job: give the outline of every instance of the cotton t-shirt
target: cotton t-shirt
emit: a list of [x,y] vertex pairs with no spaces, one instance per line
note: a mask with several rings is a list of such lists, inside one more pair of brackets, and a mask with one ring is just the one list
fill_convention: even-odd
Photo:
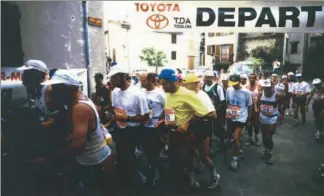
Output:
[[209,112],[211,112],[215,111],[215,108],[211,100],[208,95],[208,94],[201,90],[200,90],[197,95],[198,95],[199,99],[205,104]]
[[[117,108],[121,110],[127,114],[129,116],[144,115],[149,113],[148,105],[144,92],[140,90],[132,85],[129,88],[123,91],[119,88],[114,89],[114,90],[112,94],[112,106],[116,109]],[[140,126],[140,122],[126,122],[127,126],[131,127],[135,127]],[[121,127],[119,128],[123,128],[125,127]]]
[[311,91],[312,95],[313,94],[312,98],[314,101],[315,102],[324,102],[324,88],[322,88],[318,90],[315,88],[314,87]]
[[165,101],[165,93],[159,89],[157,88],[153,89],[155,90],[149,91],[148,92],[145,88],[143,91],[145,94],[146,99],[148,104],[148,106],[150,113],[150,120],[144,125],[147,127],[154,128],[163,113],[164,109]]
[[227,112],[226,110],[227,118],[228,118],[232,120],[232,121],[245,123],[247,121],[248,115],[248,107],[252,105],[252,96],[249,90],[245,88],[242,88],[236,91],[233,87],[229,87],[227,90],[226,97],[228,103]]
[[[165,110],[171,111],[174,113],[177,127],[178,126],[180,126],[187,122],[191,120],[194,115],[201,117],[205,116],[209,113],[208,109],[205,104],[201,101],[196,93],[187,89],[183,87],[179,87],[179,89],[174,93],[167,93],[165,103]],[[166,114],[170,112],[165,112],[166,118],[167,119],[169,119],[168,114]]]
[[202,90],[208,94],[206,95],[211,94],[215,95],[213,94],[215,93],[211,91],[215,91],[214,90],[215,85],[217,85],[216,90],[218,92],[214,92],[217,93],[218,97],[218,98],[220,102],[225,100],[225,96],[222,85],[218,84],[214,84],[216,83],[213,84],[209,86],[207,84],[203,86],[203,89]]
[[308,93],[310,93],[310,87],[308,83],[304,81],[300,82],[297,82],[292,85],[291,92],[292,93],[295,95],[302,95],[301,98],[306,98],[305,94]]

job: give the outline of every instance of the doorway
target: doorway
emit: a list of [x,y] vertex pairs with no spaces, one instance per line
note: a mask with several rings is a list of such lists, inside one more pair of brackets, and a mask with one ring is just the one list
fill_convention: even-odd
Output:
[[22,48],[21,38],[20,21],[21,15],[18,6],[13,4],[9,2],[1,2],[1,62],[1,67],[17,67],[23,65],[24,54]]

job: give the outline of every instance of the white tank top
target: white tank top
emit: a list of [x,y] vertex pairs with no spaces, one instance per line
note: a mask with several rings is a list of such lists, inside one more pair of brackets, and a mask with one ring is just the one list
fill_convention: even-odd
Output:
[[91,100],[85,100],[87,101],[82,100],[78,102],[86,104],[92,108],[96,116],[96,127],[95,131],[89,132],[88,131],[85,147],[83,151],[80,155],[76,157],[79,164],[88,166],[92,165],[96,165],[101,163],[111,154],[111,150],[109,146],[107,145],[106,144],[105,138],[104,131],[100,122],[100,119],[98,113],[94,104]]
[[[278,119],[278,113],[279,115],[278,108],[278,103],[276,99],[276,93],[275,91],[271,97],[266,97],[263,91],[261,98],[260,99],[260,123],[263,124],[276,124]],[[263,112],[267,112],[267,113],[271,114],[271,116],[267,116],[263,114]]]

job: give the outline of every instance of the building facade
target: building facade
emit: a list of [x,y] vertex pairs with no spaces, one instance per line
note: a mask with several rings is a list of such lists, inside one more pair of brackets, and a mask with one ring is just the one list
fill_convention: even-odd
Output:
[[[44,61],[49,68],[74,69],[85,69],[89,68],[90,84],[93,90],[92,77],[97,72],[104,72],[105,68],[105,64],[104,45],[102,40],[104,40],[104,28],[102,27],[88,25],[86,15],[97,18],[103,19],[103,2],[87,2],[83,8],[83,2],[26,2],[20,1],[5,2],[1,1],[2,26],[1,30],[2,64],[3,67],[16,67],[21,66],[27,59],[38,59]],[[86,46],[85,35],[85,25],[87,25],[88,46]],[[88,47],[88,56],[86,53]],[[88,57],[89,63],[87,61]]]

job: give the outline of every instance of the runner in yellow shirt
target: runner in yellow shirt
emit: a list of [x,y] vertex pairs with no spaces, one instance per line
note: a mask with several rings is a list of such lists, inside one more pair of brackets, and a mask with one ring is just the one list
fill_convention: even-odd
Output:
[[[157,124],[158,127],[161,123],[165,123],[170,129],[170,157],[171,165],[174,170],[174,174],[178,174],[178,177],[186,176],[188,179],[177,179],[176,183],[181,183],[186,180],[190,188],[199,188],[200,184],[195,180],[194,173],[193,156],[194,158],[194,138],[191,130],[190,121],[195,118],[203,118],[209,114],[208,108],[201,101],[195,92],[189,90],[178,85],[176,73],[171,69],[163,69],[159,75],[160,83],[166,93],[167,93],[165,103],[165,121]],[[181,188],[178,185],[177,188]]]

